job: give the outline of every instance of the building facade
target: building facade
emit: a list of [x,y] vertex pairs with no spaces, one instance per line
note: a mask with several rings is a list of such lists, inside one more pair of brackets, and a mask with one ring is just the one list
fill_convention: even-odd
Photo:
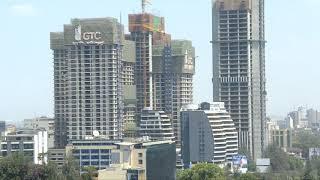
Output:
[[70,154],[79,162],[79,166],[82,167],[90,167],[88,166],[94,167],[98,170],[105,169],[111,166],[112,163],[118,163],[116,159],[119,159],[114,155],[112,154],[112,150],[118,149],[116,144],[115,146],[115,142],[109,141],[105,139],[96,139],[98,140],[91,139],[93,140],[87,139],[89,140],[82,140],[74,141],[66,147],[67,155]]
[[68,158],[66,154],[66,149],[48,149],[48,162],[50,162],[56,164],[59,169],[61,169],[65,163],[67,158]]
[[37,117],[39,118],[28,119],[24,119],[24,128],[29,129],[37,129],[42,128],[46,130],[48,135],[48,148],[53,148],[54,146],[54,120],[53,118],[43,117]]
[[182,126],[181,131],[182,143],[181,150],[183,163],[185,167],[189,167],[190,164],[201,162],[215,163],[220,164],[225,164],[232,161],[232,157],[238,154],[238,138],[236,128],[230,115],[226,110],[223,103],[219,102],[212,103],[203,103],[198,106],[187,106],[182,109],[181,114],[181,118]]
[[99,172],[98,179],[115,180],[120,180],[124,179],[133,180],[176,180],[176,147],[174,141],[151,141],[149,142],[125,142],[117,143],[119,149],[120,157],[120,164],[114,164],[109,168],[105,170]]
[[140,137],[148,136],[151,140],[174,140],[174,135],[171,120],[168,116],[164,111],[155,111],[150,108],[146,108],[142,110],[141,114],[140,127],[139,131],[140,133]]
[[4,136],[4,134],[6,130],[6,122],[4,121],[0,121],[0,138],[3,134]]
[[153,64],[152,53],[153,45],[165,43],[170,39],[170,36],[165,34],[164,18],[145,13],[139,14],[129,14],[129,29],[130,35],[128,35],[128,39],[134,41],[136,46],[136,55],[135,78],[135,82],[137,90],[137,112],[140,113],[143,108],[148,107],[153,107],[153,78],[152,74],[153,70]]
[[270,132],[269,131],[271,138],[270,136],[271,142],[270,140],[270,145],[273,145],[283,149],[286,152],[288,148],[291,148],[292,146],[292,130],[288,129],[271,129]]
[[174,141],[169,140],[165,141],[153,141],[140,139],[136,139],[131,141],[112,141],[97,137],[93,137],[90,139],[73,141],[64,149],[50,149],[48,152],[49,161],[57,164],[60,169],[69,156],[73,157],[82,169],[85,167],[95,167],[98,171],[98,179],[109,180],[121,180],[125,179],[134,180],[145,180],[149,179],[160,180],[164,179],[169,180],[174,180],[176,176],[176,158],[176,147]]
[[22,153],[27,157],[31,157],[34,164],[42,164],[47,163],[47,155],[46,155],[48,150],[47,131],[43,129],[31,130],[33,129],[25,129],[23,130],[18,130],[14,133],[7,134],[7,135],[3,137],[3,139],[1,143],[1,152],[3,157],[7,156],[13,153]]
[[306,117],[309,124],[309,127],[315,128],[319,128],[320,126],[320,112],[317,110],[312,109],[308,109],[307,112]]
[[213,40],[212,38],[213,50],[213,100],[224,102],[227,110],[230,114],[237,128],[239,139],[239,145],[248,149],[251,153],[254,159],[261,158],[265,142],[266,102],[265,54],[264,9],[264,0],[213,0],[212,12]]
[[180,115],[179,111],[182,106],[193,103],[193,76],[195,72],[195,51],[191,41],[185,40],[171,40],[171,35],[166,33],[165,28],[165,19],[146,12],[143,12],[139,14],[129,14],[129,30],[130,34],[126,38],[135,42],[136,46],[135,82],[137,90],[137,107],[138,125],[140,122],[141,111],[145,108],[153,108],[153,110],[164,111],[169,117],[173,126],[175,139],[178,147],[180,146]]
[[191,41],[185,40],[172,40],[169,45],[158,45],[153,47],[153,64],[154,96],[154,109],[166,112],[172,121],[174,132],[175,140],[178,148],[180,147],[181,135],[180,109],[184,106],[193,103],[193,76],[195,73],[195,50],[193,46]]
[[72,19],[70,24],[64,25],[64,32],[51,33],[51,49],[53,50],[54,66],[54,82],[55,104],[55,143],[56,147],[63,147],[69,142],[73,140],[81,140],[97,131],[102,135],[109,139],[121,139],[123,135],[124,118],[131,118],[132,112],[136,109],[124,109],[127,107],[131,107],[129,102],[125,108],[124,100],[125,96],[124,92],[124,88],[129,87],[133,88],[133,75],[135,58],[133,53],[127,53],[123,51],[135,49],[134,44],[124,40],[123,27],[115,18],[92,18],[90,19]]

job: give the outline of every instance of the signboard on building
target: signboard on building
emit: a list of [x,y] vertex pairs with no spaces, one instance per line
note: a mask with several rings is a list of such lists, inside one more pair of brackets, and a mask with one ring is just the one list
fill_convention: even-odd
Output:
[[247,170],[248,161],[246,156],[244,155],[236,155],[232,157],[232,170],[233,172],[246,173],[248,169]]
[[309,159],[311,159],[315,158],[320,157],[320,148],[309,148]]

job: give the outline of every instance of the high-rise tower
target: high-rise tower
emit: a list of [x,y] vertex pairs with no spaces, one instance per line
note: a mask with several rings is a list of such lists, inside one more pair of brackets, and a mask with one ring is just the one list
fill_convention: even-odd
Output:
[[[124,103],[125,98],[128,93],[124,92],[124,88],[129,88],[134,91],[133,79],[134,63],[135,62],[134,43],[130,42],[124,40],[123,27],[115,18],[92,18],[88,19],[73,19],[70,24],[64,25],[64,32],[51,33],[51,46],[54,56],[54,87],[55,109],[55,147],[64,147],[69,141],[83,139],[87,136],[91,135],[95,132],[99,132],[100,135],[110,139],[121,139],[123,134],[123,122],[126,118],[130,120],[133,109],[130,109],[130,102]],[[135,99],[135,95],[131,95],[128,99]],[[132,53],[126,51],[132,50]],[[136,102],[130,101],[134,104]]]
[[181,135],[180,136],[181,128],[180,110],[183,106],[188,105],[193,103],[193,76],[195,72],[195,49],[192,45],[192,42],[187,40],[172,40],[170,45],[159,45],[153,47],[153,60],[154,100],[154,106],[156,110],[164,111],[171,117],[174,131],[175,139],[177,147],[180,147]]
[[195,72],[195,51],[191,41],[185,40],[171,40],[171,35],[165,32],[165,22],[163,17],[159,17],[145,12],[145,7],[149,0],[142,0],[142,13],[129,15],[129,28],[130,34],[126,37],[136,43],[136,55],[135,78],[135,84],[137,88],[137,112],[138,116],[144,108],[152,108],[152,110],[161,111],[165,112],[171,120],[173,126],[175,139],[178,148],[180,144],[180,108],[185,105],[193,103],[193,76]]
[[135,82],[137,89],[137,112],[140,113],[143,108],[148,107],[153,108],[153,90],[152,63],[153,65],[152,56],[152,47],[156,44],[165,42],[170,40],[170,36],[165,34],[164,19],[163,17],[154,16],[154,15],[146,13],[140,14],[133,14],[129,15],[129,23],[130,39],[136,43],[136,55],[135,78]]
[[212,13],[213,41],[213,100],[224,102],[227,110],[229,111],[238,131],[239,141],[239,145],[248,149],[255,159],[261,157],[264,146],[265,132],[266,108],[266,98],[265,59],[264,10],[264,0],[213,0]]

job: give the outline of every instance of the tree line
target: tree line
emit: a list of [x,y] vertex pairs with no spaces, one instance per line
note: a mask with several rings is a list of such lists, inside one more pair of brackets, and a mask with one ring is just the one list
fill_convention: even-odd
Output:
[[21,153],[15,153],[1,159],[0,160],[0,180],[92,180],[95,175],[95,167],[87,167],[82,170],[86,173],[80,174],[80,169],[79,165],[76,161],[71,158],[67,158],[67,159],[63,166],[59,169],[54,163],[50,163],[41,165],[34,164],[30,157],[26,157]]

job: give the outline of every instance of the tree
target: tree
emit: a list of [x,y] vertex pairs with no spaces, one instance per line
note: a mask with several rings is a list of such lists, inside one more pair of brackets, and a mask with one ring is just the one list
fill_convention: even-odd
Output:
[[301,131],[299,132],[298,132],[294,135],[293,140],[294,140],[292,146],[296,148],[302,149],[302,155],[304,158],[308,158],[309,148],[315,147],[319,147],[320,145],[320,138],[318,134],[315,134],[310,131]]
[[310,162],[309,159],[306,163],[306,168],[303,176],[303,180],[310,180],[317,179],[313,177],[311,171],[312,173],[312,167]]
[[271,168],[273,172],[279,172],[288,171],[290,168],[289,162],[289,158],[287,154],[282,150],[279,147],[275,146],[269,146],[266,151],[265,153],[265,157],[270,158]]
[[184,170],[178,172],[177,180],[217,180],[215,179],[223,180],[227,178],[224,176],[224,172],[221,168],[216,165],[212,164],[197,164],[190,169]]
[[40,165],[36,164],[33,164],[29,157],[24,157],[23,153],[15,153],[1,159],[0,160],[0,180],[90,180],[94,179],[98,175],[94,167],[86,167],[82,169],[86,172],[82,178],[80,175],[80,170],[79,163],[74,159],[71,156],[66,158],[66,161],[61,170],[55,164],[51,163],[46,164],[44,163]]
[[77,180],[81,179],[80,174],[80,170],[79,163],[74,159],[72,158],[74,157],[68,156],[66,159],[64,164],[62,168],[62,173],[66,178],[68,180]]
[[257,180],[258,179],[254,174],[246,173],[247,174],[243,174],[240,176],[240,180]]
[[2,159],[1,158],[0,165],[0,179],[21,180],[23,180],[26,175],[27,175],[28,171],[30,165],[25,157],[20,153],[15,153],[13,154]]
[[93,180],[96,176],[97,178],[98,174],[96,168],[93,166],[88,166],[81,169],[85,172],[81,175],[82,179],[83,180]]

